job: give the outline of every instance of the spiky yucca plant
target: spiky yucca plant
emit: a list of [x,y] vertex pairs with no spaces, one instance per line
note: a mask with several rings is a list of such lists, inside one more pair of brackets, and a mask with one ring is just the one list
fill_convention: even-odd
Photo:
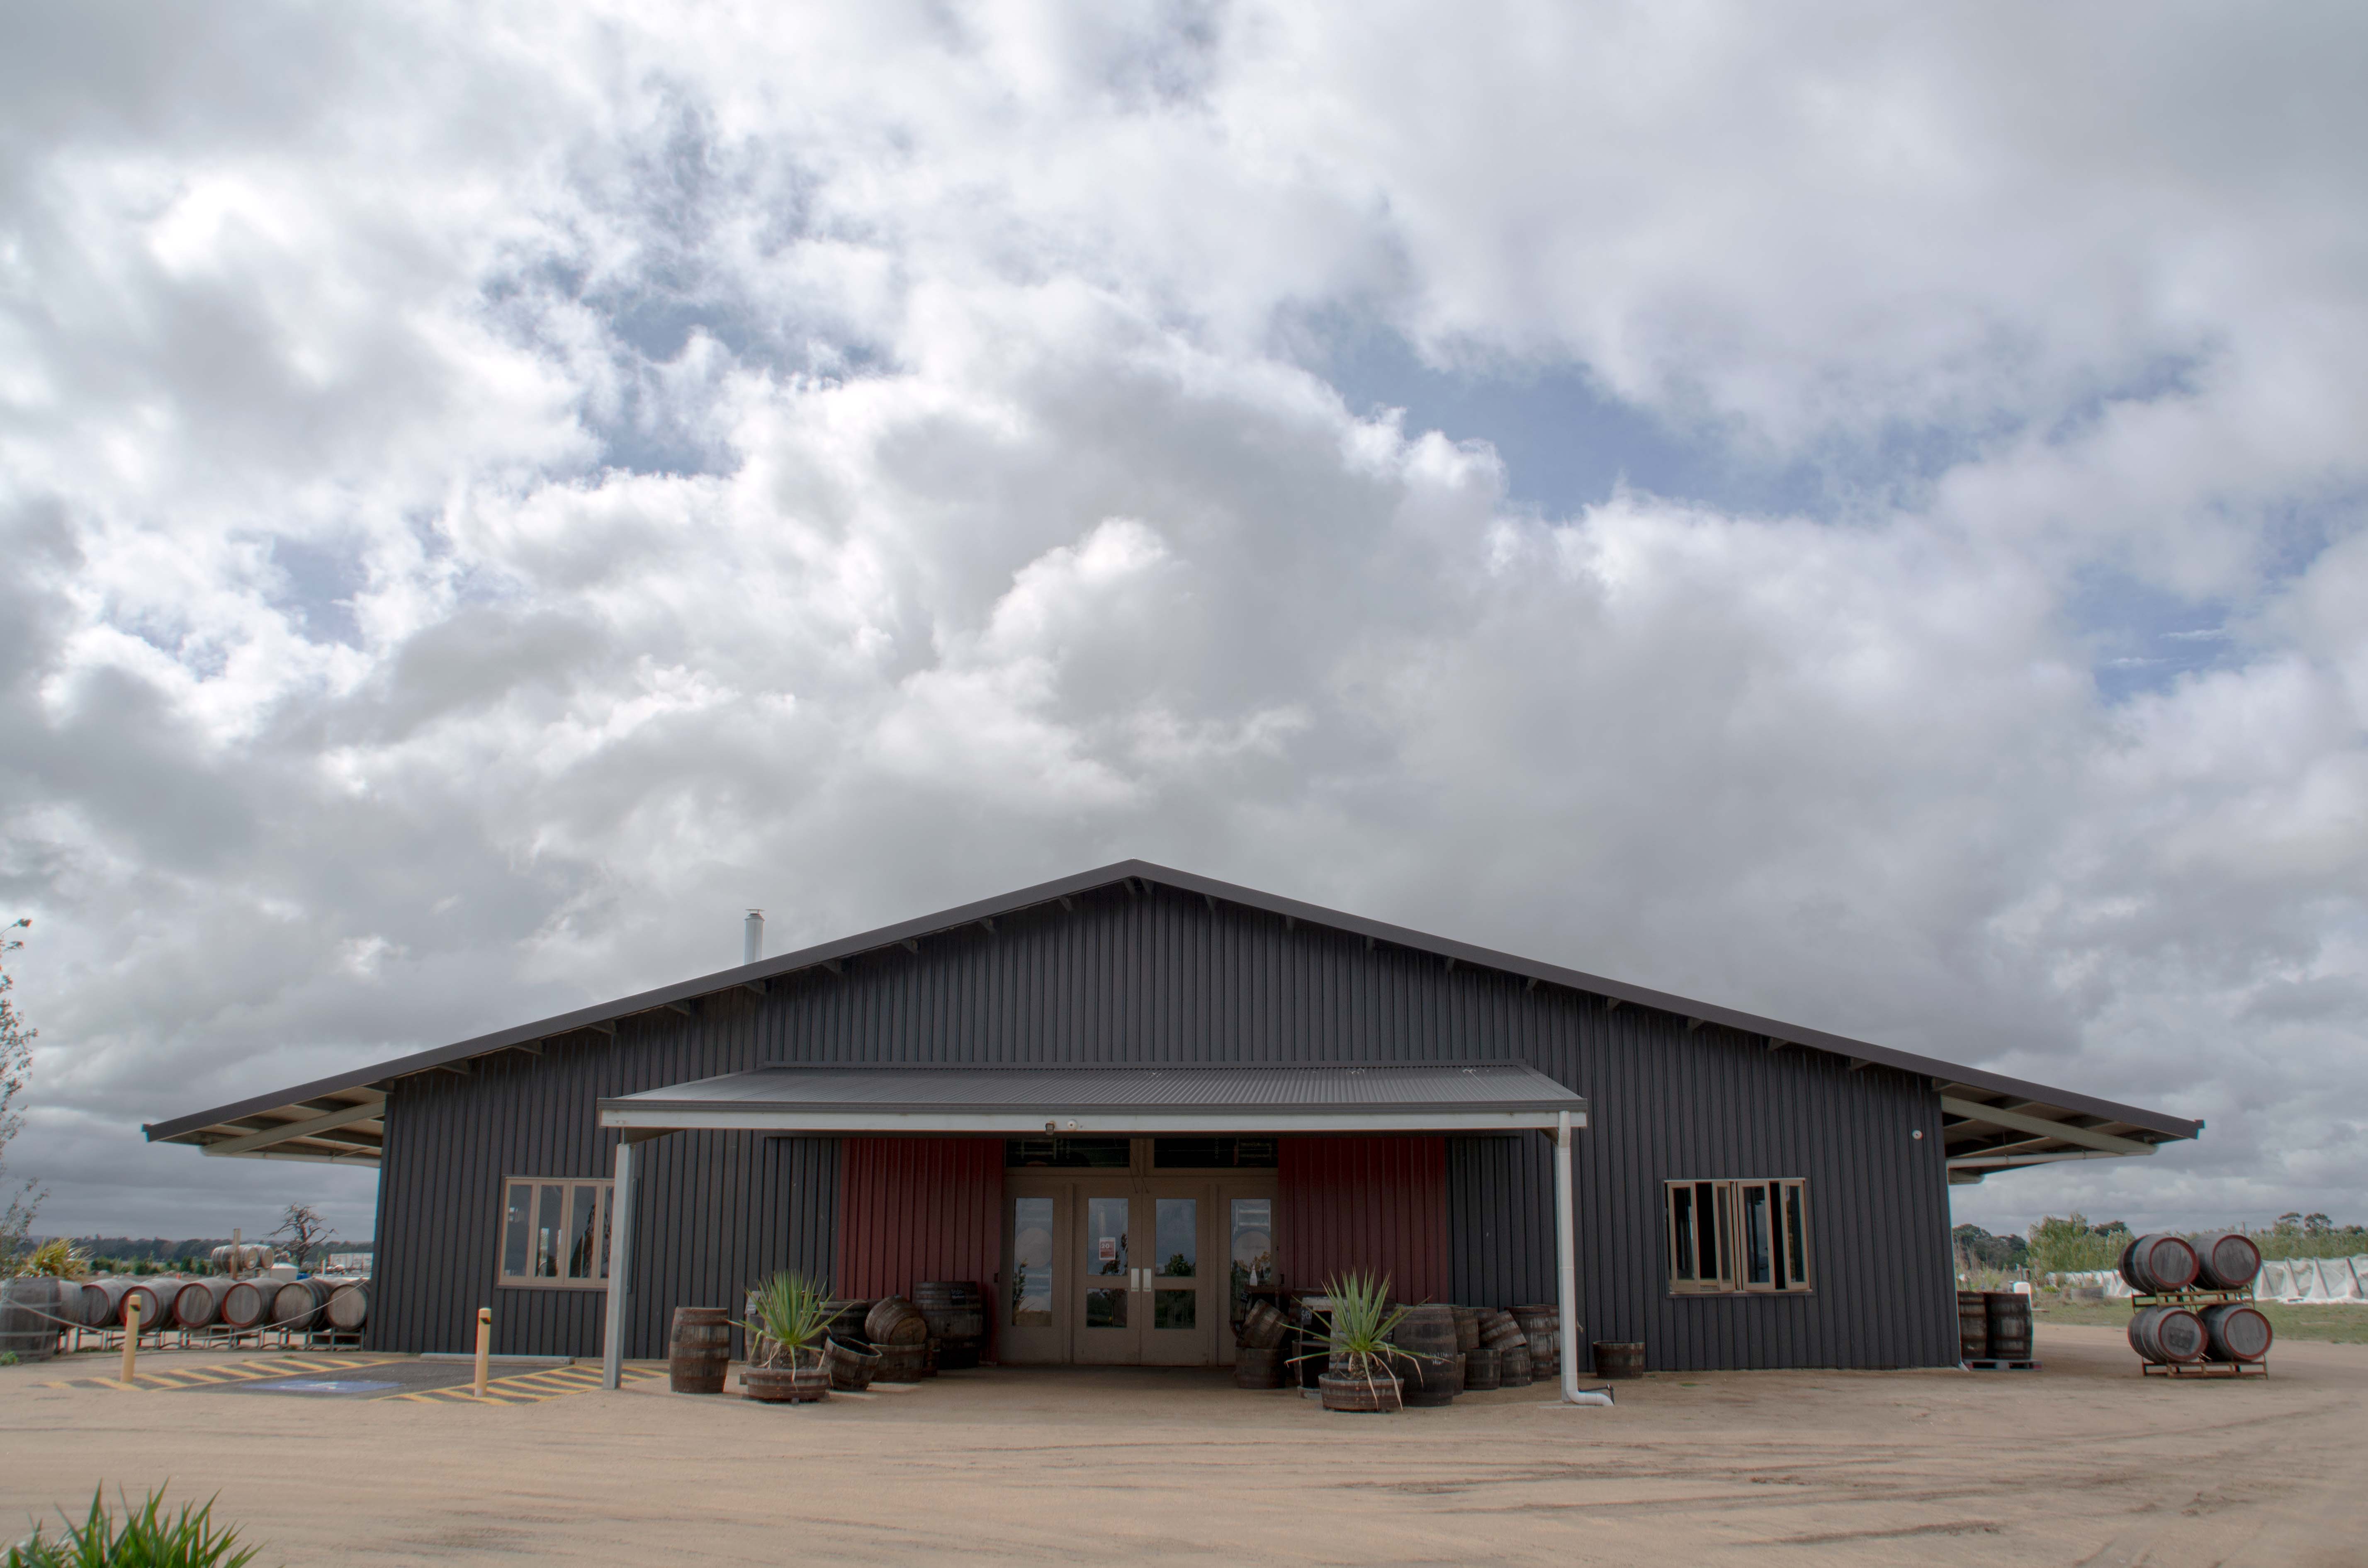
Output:
[[150,1495],[143,1506],[136,1508],[124,1499],[125,1515],[120,1530],[104,1505],[103,1489],[95,1493],[86,1521],[79,1526],[66,1517],[63,1536],[52,1540],[39,1528],[31,1537],[7,1550],[4,1568],[105,1568],[116,1564],[153,1565],[156,1568],[243,1568],[256,1557],[256,1548],[238,1549],[234,1528],[214,1528],[211,1517],[211,1500],[202,1506],[184,1505],[176,1517],[161,1516],[162,1490]]
[[751,1364],[780,1365],[785,1355],[791,1367],[798,1366],[797,1352],[809,1352],[819,1366],[823,1348],[818,1342],[830,1316],[825,1288],[799,1274],[784,1271],[772,1276],[750,1294],[750,1310],[753,1321],[737,1324],[760,1339],[751,1349]]

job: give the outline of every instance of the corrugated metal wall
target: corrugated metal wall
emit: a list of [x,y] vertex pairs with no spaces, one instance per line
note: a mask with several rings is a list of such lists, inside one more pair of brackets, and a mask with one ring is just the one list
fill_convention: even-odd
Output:
[[[1001,1139],[843,1139],[836,1290],[849,1300],[908,1294],[918,1281],[969,1281],[977,1284],[986,1303],[994,1302],[1001,1256],[1001,1215],[1005,1152]],[[996,1313],[989,1307],[990,1358]]]
[[[1106,891],[957,930],[778,983],[770,994],[709,997],[695,1019],[663,1011],[621,1020],[614,1040],[586,1033],[481,1064],[469,1077],[430,1072],[395,1084],[381,1191],[380,1344],[405,1349],[465,1347],[473,1307],[492,1297],[499,1181],[504,1175],[595,1176],[610,1169],[611,1139],[593,1128],[593,1100],[778,1061],[1022,1062],[1526,1060],[1593,1100],[1596,1125],[1577,1139],[1580,1269],[1589,1337],[1644,1338],[1655,1367],[1941,1365],[1955,1358],[1953,1290],[1937,1096],[1926,1080],[1710,1028],[1473,968],[1169,890]],[[739,1286],[785,1263],[822,1272],[834,1263],[837,1153],[829,1143],[697,1133],[649,1144],[628,1354],[661,1354],[666,1310],[677,1301],[734,1302]],[[1659,1185],[1669,1177],[1807,1176],[1816,1291],[1806,1298],[1668,1298]],[[1551,1295],[1550,1149],[1538,1140],[1456,1140],[1448,1155],[1450,1290],[1457,1300],[1498,1305]],[[589,1355],[598,1347],[598,1295],[506,1290],[495,1303],[500,1347]]]
[[1278,1265],[1285,1285],[1311,1290],[1331,1278],[1352,1270],[1387,1277],[1394,1299],[1406,1301],[1452,1301],[1445,1140],[1438,1137],[1289,1137],[1279,1139],[1275,1235]]

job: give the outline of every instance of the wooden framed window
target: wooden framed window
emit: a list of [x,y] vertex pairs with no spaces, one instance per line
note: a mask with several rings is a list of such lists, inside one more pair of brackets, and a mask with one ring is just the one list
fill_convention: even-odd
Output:
[[605,1290],[609,1258],[609,1210],[613,1180],[583,1178],[510,1177],[504,1180],[498,1285],[505,1288]]
[[1798,1178],[1673,1180],[1665,1184],[1670,1291],[1679,1294],[1776,1293],[1809,1290],[1805,1182]]

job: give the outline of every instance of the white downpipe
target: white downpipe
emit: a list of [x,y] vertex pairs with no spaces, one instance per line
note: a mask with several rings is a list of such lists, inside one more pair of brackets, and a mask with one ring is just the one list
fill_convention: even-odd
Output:
[[1555,1221],[1557,1261],[1557,1294],[1562,1404],[1578,1406],[1608,1406],[1613,1403],[1608,1390],[1581,1392],[1577,1387],[1576,1298],[1577,1292],[1574,1217],[1572,1124],[1570,1112],[1559,1112],[1555,1138]]
[[616,1149],[613,1194],[610,1208],[609,1263],[603,1338],[603,1388],[613,1391],[620,1387],[627,1286],[630,1277],[629,1245],[632,1231],[633,1142],[620,1140]]

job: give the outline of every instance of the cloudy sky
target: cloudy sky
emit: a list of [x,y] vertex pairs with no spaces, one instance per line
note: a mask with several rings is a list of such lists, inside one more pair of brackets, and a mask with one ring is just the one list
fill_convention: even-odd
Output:
[[2317,1209],[2368,1220],[2368,15],[2357,6],[1479,6],[876,0],[834,7],[13,6],[0,79],[0,915],[34,917],[15,997],[43,1034],[17,1169],[50,1185],[43,1231],[251,1234],[300,1197],[368,1234],[368,1176],[144,1147],[137,1124],[737,961],[741,908],[767,907],[773,951],[1133,855],[1643,983],[2210,1120],[2199,1146],[1961,1189],[1958,1216],[2000,1230],[2064,1209],[2186,1224]]

